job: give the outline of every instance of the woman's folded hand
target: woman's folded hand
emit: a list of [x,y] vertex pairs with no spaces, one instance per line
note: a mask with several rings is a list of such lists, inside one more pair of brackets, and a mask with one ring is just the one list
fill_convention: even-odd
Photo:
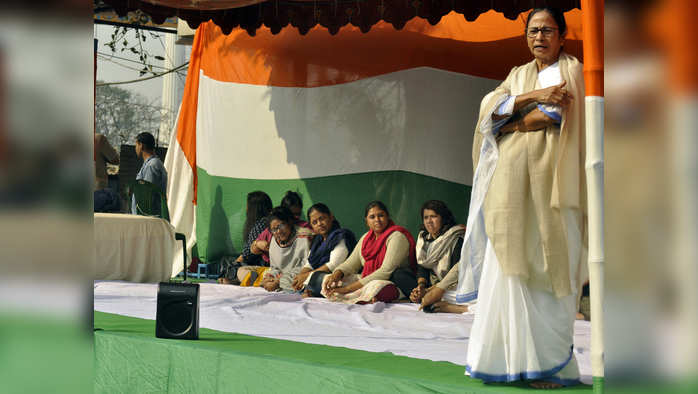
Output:
[[328,292],[332,292],[330,291],[334,289],[342,286],[341,278],[342,279],[344,275],[344,273],[340,270],[336,270],[326,279],[325,290]]
[[537,98],[537,102],[544,104],[557,105],[565,108],[574,97],[571,93],[567,91],[566,87],[566,81],[562,81],[559,85],[555,85],[547,88],[541,89],[538,92]]
[[420,283],[419,285],[412,290],[409,299],[414,303],[420,303],[422,299],[426,293],[426,289],[424,284]]
[[264,252],[268,252],[269,247],[269,243],[267,241],[261,240],[256,240],[250,245],[250,249],[251,253],[258,255],[263,253]]
[[308,276],[313,272],[309,270],[304,270],[299,273],[299,274],[295,276],[292,282],[292,286],[294,290],[301,290],[303,287],[303,285]]
[[268,275],[266,276],[265,276],[261,284],[261,285],[265,290],[270,291],[274,291],[279,288],[280,282],[280,276],[276,276]]
[[420,310],[427,306],[434,304],[436,302],[440,301],[446,291],[438,287],[434,286],[423,296],[420,308]]

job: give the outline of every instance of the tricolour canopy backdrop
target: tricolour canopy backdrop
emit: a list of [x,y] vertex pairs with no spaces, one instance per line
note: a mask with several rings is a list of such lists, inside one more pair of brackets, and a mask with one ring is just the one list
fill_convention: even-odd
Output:
[[[196,241],[199,257],[206,262],[241,251],[247,192],[265,190],[277,206],[286,189],[301,193],[306,208],[316,202],[325,202],[343,224],[360,235],[364,232],[363,209],[370,200],[379,199],[386,203],[394,220],[416,234],[420,224],[419,208],[426,199],[444,200],[462,224],[466,220],[472,174],[471,144],[481,98],[505,78],[511,68],[532,59],[523,37],[525,13],[513,21],[492,10],[469,22],[455,12],[444,16],[435,27],[419,17],[411,20],[399,31],[383,21],[364,34],[355,26],[345,26],[334,36],[318,25],[303,36],[289,28],[275,35],[261,27],[253,38],[240,28],[226,35],[213,22],[201,23],[196,33],[180,115],[165,163],[170,174],[168,201],[176,230],[186,234],[190,248]],[[566,12],[569,29],[565,50],[581,59],[581,11]]]

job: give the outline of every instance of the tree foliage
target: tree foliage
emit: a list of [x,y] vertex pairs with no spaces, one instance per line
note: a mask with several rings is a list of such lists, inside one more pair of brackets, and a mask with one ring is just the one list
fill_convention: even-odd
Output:
[[[154,75],[157,74],[148,60],[152,58],[162,61],[165,57],[158,55],[153,55],[142,46],[147,39],[149,35],[151,39],[157,39],[158,35],[152,32],[143,30],[137,27],[117,26],[112,33],[110,41],[104,44],[110,49],[113,54],[124,52],[129,52],[137,56],[144,67],[138,72],[141,76],[147,73]],[[133,41],[129,42],[128,37],[132,31],[135,38],[135,44]]]
[[96,87],[95,113],[96,125],[96,131],[105,135],[112,146],[117,147],[123,144],[135,144],[135,136],[141,132],[147,131],[157,136],[163,116],[168,117],[172,115],[163,114],[161,108],[148,101],[145,97],[134,92],[115,86],[106,85]]
[[[144,43],[149,39],[153,40],[159,38],[158,34],[141,27],[151,22],[151,17],[146,13],[140,10],[136,10],[128,13],[124,25],[116,26],[110,37],[110,41],[102,44],[110,49],[112,55],[127,53],[129,53],[137,56],[142,66],[139,72],[141,76],[149,73],[153,75],[158,73],[153,70],[152,59],[163,61],[165,57],[158,55],[154,55],[144,47]],[[93,0],[93,9],[95,13],[112,9],[102,0]]]

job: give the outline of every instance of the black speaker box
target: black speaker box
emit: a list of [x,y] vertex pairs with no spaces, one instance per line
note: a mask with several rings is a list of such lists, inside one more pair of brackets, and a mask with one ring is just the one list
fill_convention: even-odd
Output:
[[161,338],[184,339],[198,339],[199,335],[199,285],[187,283],[173,283],[161,282],[158,287],[156,321],[156,337]]

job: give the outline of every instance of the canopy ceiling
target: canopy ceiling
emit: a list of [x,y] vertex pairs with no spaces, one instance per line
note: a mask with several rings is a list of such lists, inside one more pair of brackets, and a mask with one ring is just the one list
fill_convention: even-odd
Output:
[[167,17],[176,16],[184,20],[193,28],[197,28],[200,23],[211,20],[227,35],[236,27],[244,28],[250,35],[255,35],[257,29],[264,25],[275,35],[289,25],[298,29],[301,34],[305,34],[312,28],[318,24],[328,29],[331,34],[336,34],[342,26],[349,24],[356,26],[364,33],[369,31],[377,22],[384,21],[389,23],[396,29],[401,30],[407,22],[417,16],[427,20],[433,25],[437,24],[443,16],[453,11],[463,15],[467,21],[474,21],[480,14],[492,9],[503,14],[507,19],[515,19],[520,13],[533,8],[547,5],[566,11],[580,7],[580,0],[379,0],[101,0],[113,7],[118,15],[125,16],[129,11],[140,10],[150,15],[154,23],[163,23]]

